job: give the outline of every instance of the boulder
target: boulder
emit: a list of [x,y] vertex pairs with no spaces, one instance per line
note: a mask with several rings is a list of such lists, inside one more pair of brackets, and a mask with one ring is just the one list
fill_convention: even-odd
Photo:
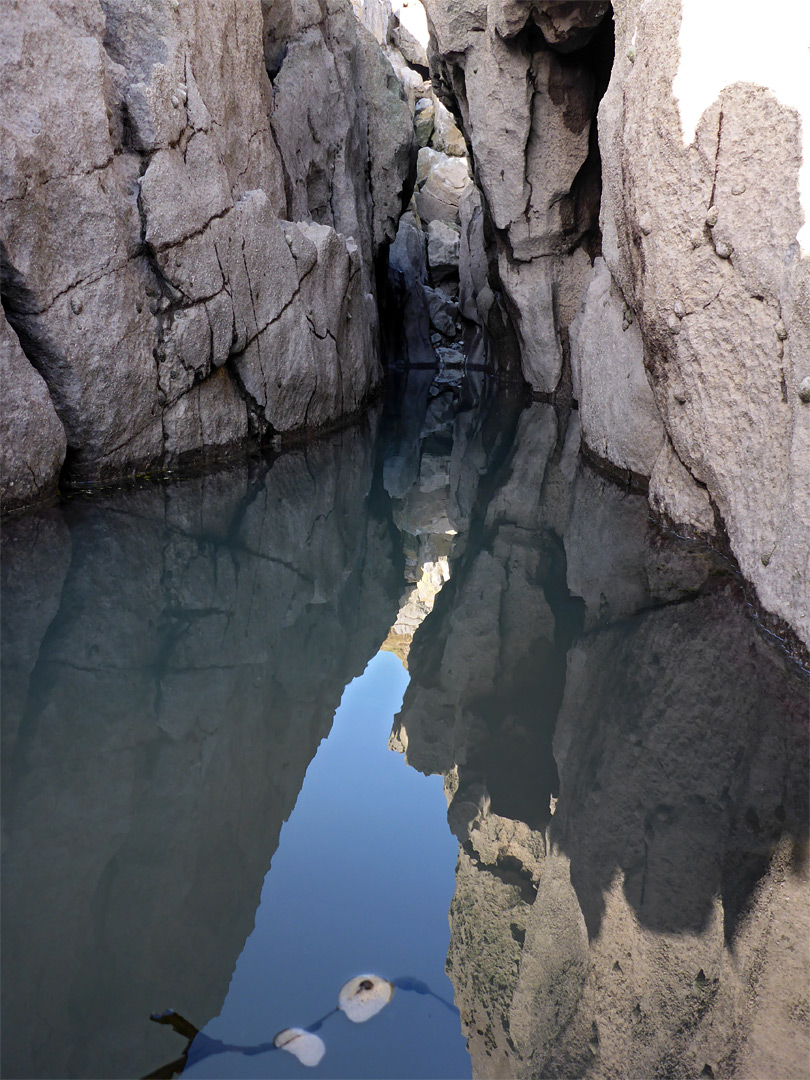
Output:
[[427,257],[432,279],[436,282],[451,275],[457,275],[459,263],[460,237],[458,230],[440,220],[434,220],[429,223],[427,231]]
[[450,224],[459,224],[459,205],[462,197],[472,184],[466,159],[441,154],[440,158],[430,158],[431,163],[425,179],[416,196],[416,204],[421,219],[425,222],[440,221]]

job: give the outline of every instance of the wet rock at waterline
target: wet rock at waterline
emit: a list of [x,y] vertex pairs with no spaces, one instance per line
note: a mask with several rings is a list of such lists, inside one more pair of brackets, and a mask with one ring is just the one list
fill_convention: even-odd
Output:
[[308,1067],[314,1067],[318,1065],[326,1053],[326,1046],[322,1039],[317,1035],[300,1028],[288,1028],[280,1032],[275,1036],[273,1041],[276,1047],[295,1056],[300,1063]]
[[[615,4],[466,5],[450,0],[425,0],[433,35],[431,60],[436,92],[463,118],[498,264],[480,298],[502,289],[520,346],[523,375],[535,390],[567,396],[569,358],[588,449],[617,469],[653,478],[652,506],[669,520],[709,535],[719,527],[774,627],[795,633],[794,648],[810,645],[806,586],[810,570],[810,431],[803,387],[810,332],[804,296],[808,287],[807,199],[800,179],[808,124],[801,31],[787,49],[779,37],[763,37],[749,19],[730,29],[716,10],[708,21],[696,0],[616,0]],[[789,24],[796,14],[787,2],[780,9]],[[713,45],[727,41],[719,61]]]
[[[749,22],[736,25],[720,69],[704,62],[706,42],[716,40],[721,24],[717,11],[706,21],[702,4],[667,0],[650,9],[636,3],[616,4],[616,63],[598,118],[604,189],[601,216],[605,260],[617,287],[640,325],[649,382],[673,451],[697,488],[705,490],[727,533],[731,548],[764,609],[787,623],[810,646],[807,586],[810,555],[810,418],[797,393],[810,353],[810,319],[804,299],[810,286],[807,197],[800,175],[807,158],[808,100],[793,76],[807,56],[804,47],[763,38]],[[602,385],[590,408],[597,413],[625,394],[622,380]],[[659,500],[668,498],[660,472],[655,482]],[[791,19],[793,8],[784,3],[777,10]]]
[[[42,378],[68,444],[67,479],[92,480],[175,464],[294,430],[312,430],[358,411],[380,381],[373,260],[395,233],[414,140],[410,114],[388,62],[346,4],[336,3],[314,20],[294,5],[248,0],[237,5],[150,4],[134,21],[126,3],[85,0],[69,9],[36,0],[11,9],[0,48],[4,110],[21,119],[9,131],[3,199],[2,304],[29,362]],[[40,468],[43,426],[33,425],[19,447],[4,452],[5,488],[34,495],[53,490],[54,467]],[[16,393],[21,375],[9,379],[10,401]],[[42,63],[33,69],[24,58],[35,53]],[[331,232],[312,236],[313,223]]]
[[0,499],[4,510],[9,511],[35,502],[54,493],[66,450],[66,440],[64,428],[55,411],[46,384],[24,353],[17,337],[1,312],[0,314],[0,381],[2,385],[2,413],[0,417]]

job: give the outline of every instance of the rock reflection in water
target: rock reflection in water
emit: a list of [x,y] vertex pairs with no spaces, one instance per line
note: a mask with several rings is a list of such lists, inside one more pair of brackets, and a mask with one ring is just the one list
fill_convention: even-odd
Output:
[[600,478],[578,459],[576,417],[564,432],[552,406],[534,405],[521,415],[514,446],[493,495],[474,513],[466,551],[412,644],[411,681],[393,733],[416,769],[445,774],[449,824],[461,842],[448,965],[477,1077],[804,1076],[808,1057],[807,680],[757,633],[721,564],[695,546],[662,536],[647,519],[646,501]]
[[328,733],[342,690],[374,654],[394,619],[401,572],[390,527],[370,505],[375,433],[360,427],[279,459],[270,468],[260,463],[165,487],[155,486],[10,522],[4,527],[3,699],[3,1076],[106,1077],[141,1075],[177,1054],[176,1036],[147,1020],[154,1008],[168,1003],[200,1024],[219,1011],[237,957],[250,931],[268,865],[318,743]]
[[450,578],[452,562],[463,552],[479,482],[508,443],[518,406],[516,395],[497,385],[492,376],[480,370],[412,368],[404,374],[394,372],[382,447],[384,486],[392,501],[393,519],[399,531],[405,559],[406,590],[401,596],[399,614],[383,647],[399,656],[406,668],[413,634],[433,608],[437,595]]

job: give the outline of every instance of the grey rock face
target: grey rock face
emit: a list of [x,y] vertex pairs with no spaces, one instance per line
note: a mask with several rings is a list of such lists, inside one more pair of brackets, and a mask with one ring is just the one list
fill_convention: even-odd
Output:
[[[591,131],[599,90],[603,89],[603,49],[577,60],[575,50],[584,48],[598,30],[609,7],[605,4],[533,4],[514,2],[472,6],[439,0],[426,3],[437,51],[433,59],[438,79],[437,87],[459,110],[475,164],[475,177],[494,229],[498,274],[489,284],[490,290],[502,289],[519,339],[524,378],[536,390],[552,393],[560,383],[565,348],[559,332],[567,330],[579,299],[580,278],[571,279],[560,263],[595,231],[598,214],[598,169],[593,152]],[[555,50],[573,52],[564,61]]]
[[45,383],[24,354],[17,336],[0,313],[0,393],[2,397],[2,412],[0,416],[0,501],[4,512],[29,504],[53,493],[65,456],[66,442],[64,429],[56,414]]
[[253,463],[180,483],[79,500],[7,521],[3,531],[2,678],[4,839],[4,927],[16,926],[3,947],[4,1002],[3,1073],[10,1076],[144,1076],[177,1055],[177,1036],[147,1019],[170,1002],[201,1026],[220,1010],[237,957],[250,933],[269,861],[319,742],[327,733],[344,688],[376,652],[395,616],[399,588],[390,528],[367,504],[373,476],[374,431],[352,428],[266,465]]
[[[807,95],[793,92],[781,69],[804,86],[795,49],[773,63],[782,46],[759,39],[752,27],[743,28],[720,66],[701,51],[721,24],[703,20],[695,0],[618,0],[613,5],[616,49],[608,86],[604,72],[610,34],[607,5],[506,2],[469,7],[450,0],[427,0],[437,53],[433,60],[443,93],[460,109],[472,147],[478,184],[497,234],[498,274],[520,342],[524,377],[536,391],[563,390],[570,329],[574,388],[582,413],[584,441],[591,450],[618,468],[653,477],[652,505],[673,521],[710,533],[719,517],[739,566],[778,628],[790,628],[800,651],[810,645],[810,611],[806,596],[810,569],[810,422],[804,391],[810,345],[807,207],[801,204],[799,174],[806,157]],[[578,257],[592,247],[600,190],[592,118],[598,95],[607,86],[599,108],[602,262],[591,271]]]
[[[810,268],[796,241],[803,214],[799,201],[798,174],[802,154],[801,117],[766,88],[750,85],[746,57],[741,52],[738,81],[707,93],[694,135],[684,130],[678,102],[690,93],[679,72],[678,27],[696,14],[690,4],[664,0],[648,8],[636,3],[616,4],[616,62],[598,120],[604,184],[601,218],[606,264],[640,323],[650,384],[673,450],[686,471],[706,490],[725,526],[733,552],[765,609],[788,623],[807,645],[810,641],[807,587],[810,553],[810,419],[796,391],[810,350],[810,325],[806,306]],[[660,474],[656,478],[656,498],[669,498]],[[699,83],[709,72],[695,71],[692,78]]]
[[[85,0],[71,7],[36,0],[10,9],[0,49],[4,114],[20,118],[5,130],[7,164],[2,181],[4,306],[31,362],[44,378],[67,440],[69,480],[92,480],[219,454],[229,446],[335,421],[358,408],[379,381],[372,264],[383,243],[394,236],[411,155],[411,120],[395,77],[375,42],[339,0],[326,9],[304,5],[245,3],[198,6]],[[283,220],[329,226],[333,239],[287,241]],[[340,107],[320,108],[331,92],[339,95]]]
[[579,400],[583,439],[585,444],[613,465],[649,477],[661,450],[664,439],[664,429],[644,368],[644,347],[639,329],[618,292],[603,259],[597,259],[590,276],[581,314],[571,327],[571,350],[574,396]]

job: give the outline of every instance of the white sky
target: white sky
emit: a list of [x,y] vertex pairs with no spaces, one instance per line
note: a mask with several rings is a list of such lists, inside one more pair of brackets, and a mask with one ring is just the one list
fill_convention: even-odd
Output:
[[749,82],[768,87],[784,105],[797,109],[802,118],[803,160],[799,181],[800,193],[805,222],[798,236],[803,256],[810,254],[810,70],[810,0],[730,0],[682,0],[682,19],[679,39],[681,58],[673,88],[679,107],[685,143],[693,143],[697,125],[704,110],[714,102],[722,89],[735,82]]

